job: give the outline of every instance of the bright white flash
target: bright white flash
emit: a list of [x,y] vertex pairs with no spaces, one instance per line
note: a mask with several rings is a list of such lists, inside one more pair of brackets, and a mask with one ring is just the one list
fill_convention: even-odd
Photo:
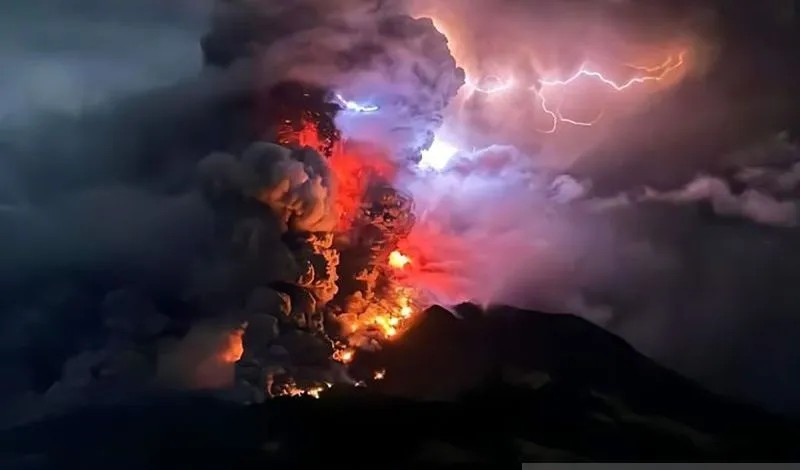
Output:
[[430,148],[421,152],[421,157],[420,166],[424,168],[430,168],[438,171],[443,169],[454,155],[460,150],[457,147],[441,140],[435,138],[433,143]]
[[378,111],[379,109],[378,105],[367,104],[362,104],[354,101],[346,100],[341,94],[337,93],[334,96],[338,104],[342,105],[346,110],[361,113],[372,113]]

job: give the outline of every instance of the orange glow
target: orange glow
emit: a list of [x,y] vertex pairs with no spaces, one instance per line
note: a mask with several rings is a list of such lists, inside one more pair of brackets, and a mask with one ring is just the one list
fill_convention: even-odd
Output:
[[372,338],[379,340],[389,340],[399,337],[412,325],[415,309],[412,304],[414,290],[397,286],[383,298],[376,298],[364,303],[359,314],[344,314],[340,319],[344,324],[345,330],[349,332],[348,339],[351,345],[358,345],[364,343],[363,339]]
[[336,147],[329,161],[330,168],[335,182],[336,206],[340,221],[337,230],[341,232],[347,231],[351,227],[357,216],[367,190],[369,181],[376,178],[388,181],[393,178],[396,168],[386,154],[370,146],[348,143],[344,143]]
[[285,121],[278,129],[277,142],[283,145],[296,145],[302,147],[309,147],[323,154],[325,145],[319,135],[317,127],[312,121],[305,121],[302,128],[298,130],[292,127],[291,121]]
[[408,318],[412,315],[413,311],[411,307],[407,305],[405,305],[401,307],[400,312],[400,316],[403,318]]
[[276,393],[279,396],[288,396],[292,397],[309,396],[319,400],[320,394],[326,390],[332,387],[332,384],[326,383],[323,385],[318,385],[302,388],[293,383],[290,383]]
[[[361,217],[362,209],[372,182],[387,183],[392,181],[397,171],[397,164],[390,159],[386,153],[372,146],[344,141],[339,141],[334,144],[323,138],[315,122],[308,120],[299,131],[286,125],[279,137],[281,143],[310,147],[327,156],[334,195],[334,209],[337,213],[339,221],[335,230],[339,234],[348,234]],[[387,269],[379,272],[386,274],[388,285],[383,285],[375,292],[370,291],[351,300],[339,317],[345,337],[345,343],[337,347],[332,358],[345,365],[353,362],[357,347],[364,347],[377,341],[397,338],[410,326],[415,310],[413,305],[414,291],[401,286],[397,279],[392,278],[392,271]],[[411,259],[398,251],[393,251],[382,263],[400,271],[411,263]],[[294,387],[286,389],[284,394],[295,396],[317,393],[306,389]]]
[[244,351],[242,341],[242,337],[245,329],[240,328],[235,330],[228,335],[225,348],[220,354],[220,359],[226,363],[234,363],[240,360]]
[[374,380],[382,380],[384,379],[386,374],[386,370],[385,369],[381,369],[376,371],[375,370],[373,377]]
[[340,349],[335,351],[333,356],[334,360],[335,360],[344,364],[348,364],[353,361],[354,355],[354,350],[350,349]]
[[[396,166],[385,153],[371,146],[347,142],[337,142],[331,150],[328,162],[333,178],[335,194],[335,209],[339,218],[337,232],[344,232],[348,230],[357,217],[367,189],[368,182],[375,177],[388,181],[392,179],[396,171]],[[286,126],[280,130],[278,141],[284,145],[293,144],[314,149],[320,153],[325,155],[326,143],[320,137],[318,129],[315,123],[310,121],[305,123],[302,129],[298,131]]]
[[411,259],[397,250],[390,253],[388,262],[390,266],[396,269],[402,269],[411,262]]

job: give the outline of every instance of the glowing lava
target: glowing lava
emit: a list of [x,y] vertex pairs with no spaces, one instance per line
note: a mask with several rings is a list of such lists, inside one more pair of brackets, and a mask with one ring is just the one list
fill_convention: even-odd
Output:
[[[390,340],[398,337],[410,327],[414,318],[414,313],[419,311],[414,304],[415,292],[411,289],[401,286],[395,281],[395,286],[392,291],[383,296],[366,300],[363,307],[358,315],[345,313],[338,318],[347,334],[346,334],[349,345],[341,351],[351,351],[355,348],[367,346],[374,340],[383,341]],[[348,357],[345,352],[337,352],[335,358],[341,362]]]
[[283,388],[277,391],[277,395],[295,397],[308,396],[316,399],[320,399],[320,394],[326,390],[332,387],[332,384],[326,383],[324,385],[318,385],[307,387],[299,387],[294,383],[290,383]]
[[333,356],[334,360],[335,360],[344,364],[348,364],[353,361],[354,355],[354,350],[347,348],[343,349],[339,349],[335,351]]
[[244,333],[244,328],[238,328],[228,335],[225,349],[221,352],[219,356],[222,361],[226,363],[234,363],[240,360],[243,354],[244,350],[242,341],[242,337]]
[[396,269],[403,269],[407,264],[411,263],[411,259],[397,250],[390,252],[388,260],[390,266]]

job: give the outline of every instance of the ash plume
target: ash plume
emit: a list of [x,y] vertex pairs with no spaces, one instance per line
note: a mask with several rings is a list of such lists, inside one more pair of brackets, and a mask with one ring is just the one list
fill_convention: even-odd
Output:
[[[458,86],[460,76],[440,34],[426,21],[414,21],[392,8],[364,9],[357,3],[317,10],[311,17],[292,16],[293,7],[258,6],[263,14],[245,16],[260,21],[253,33],[292,17],[306,19],[254,49],[255,35],[235,44],[222,40],[234,58],[258,52],[240,62],[222,60],[215,33],[235,23],[217,22],[202,51],[210,67],[167,87],[88,109],[78,116],[48,117],[36,126],[24,126],[7,140],[23,186],[9,191],[0,229],[17,245],[5,255],[3,283],[16,288],[17,294],[4,300],[6,331],[14,332],[5,357],[25,372],[7,399],[19,404],[17,420],[102,399],[113,401],[130,393],[167,388],[229,388],[246,402],[297,387],[351,380],[331,359],[333,348],[324,328],[323,307],[337,299],[341,243],[336,243],[332,232],[340,218],[337,196],[348,188],[338,188],[325,157],[310,149],[280,146],[283,119],[299,125],[276,100],[261,108],[259,101],[280,83],[295,82],[299,91],[316,89],[304,103],[289,104],[288,111],[315,111],[314,119],[331,120],[337,106],[322,102],[336,92],[347,93],[346,82],[358,87],[373,86],[383,92],[381,110],[392,119],[408,118],[410,129],[385,131],[400,136],[397,147],[412,154],[425,145],[440,122],[440,113]],[[358,231],[368,235],[351,250],[365,249],[362,267],[377,273],[373,258],[399,234],[394,225],[407,223],[409,207],[390,187],[358,181],[356,200],[367,194],[374,204],[365,212],[355,205]],[[301,66],[303,33],[319,46],[339,44],[304,71]],[[376,42],[374,60],[343,65],[342,61],[355,44]],[[46,327],[78,332],[72,335],[45,336]],[[57,189],[33,185],[46,180],[57,181]],[[246,6],[226,2],[219,7],[237,10]],[[73,310],[84,312],[77,322],[69,322]],[[60,146],[54,136],[68,138],[71,145]],[[342,65],[335,75],[326,67]]]
[[[577,313],[625,337],[644,352],[715,389],[754,400],[778,410],[797,406],[789,391],[770,395],[769,404],[762,394],[775,385],[774,378],[762,375],[761,368],[789,370],[798,358],[787,352],[797,326],[792,317],[800,299],[785,293],[797,272],[792,266],[799,202],[795,175],[798,156],[796,145],[791,153],[768,138],[757,154],[764,156],[761,166],[750,156],[747,165],[724,174],[696,176],[672,189],[655,189],[642,183],[617,193],[602,194],[588,178],[555,173],[513,147],[497,147],[458,154],[442,172],[412,176],[402,185],[414,196],[419,220],[401,248],[417,262],[406,269],[409,281],[439,302],[454,304],[468,300],[483,304],[507,304],[548,311]],[[759,349],[763,341],[776,341],[777,349]],[[737,364],[735,373],[719,364]],[[769,283],[755,280],[769,272]],[[751,335],[753,327],[766,336]],[[742,348],[726,347],[733,340]],[[781,156],[765,149],[781,149]]]
[[432,142],[434,131],[441,126],[444,110],[463,82],[463,71],[457,67],[448,49],[445,37],[435,29],[430,19],[412,19],[399,2],[356,0],[332,3],[320,0],[305,0],[277,5],[266,1],[246,2],[242,1],[220,2],[212,32],[204,38],[204,49],[210,63],[226,66],[239,60],[252,62],[257,86],[261,76],[315,85],[340,94],[347,99],[368,103],[379,108],[378,112],[367,116],[342,114],[336,119],[340,129],[352,139],[378,143],[392,154],[412,158]]
[[295,151],[264,142],[253,144],[245,150],[240,159],[228,154],[213,154],[200,162],[200,170],[205,176],[212,191],[238,191],[242,197],[255,199],[270,207],[278,216],[285,230],[316,232],[327,232],[332,230],[336,221],[332,206],[330,174],[322,157],[312,150],[302,149]]
[[[3,194],[0,228],[9,249],[3,251],[2,285],[14,294],[3,298],[4,361],[19,372],[1,397],[8,411],[2,419],[14,421],[96,401],[114,401],[130,394],[172,387],[186,388],[231,387],[238,376],[235,363],[243,358],[242,369],[280,371],[276,387],[289,377],[296,382],[337,381],[346,377],[330,365],[331,345],[322,332],[322,318],[318,308],[335,297],[338,256],[329,233],[335,221],[333,189],[328,166],[318,153],[257,143],[259,133],[250,126],[255,99],[241,79],[243,67],[222,71],[188,68],[181,79],[166,86],[154,80],[148,93],[120,93],[70,115],[39,114],[24,122],[4,123],[5,175],[16,184]],[[247,344],[268,344],[267,348],[252,346],[246,355],[242,349]]]

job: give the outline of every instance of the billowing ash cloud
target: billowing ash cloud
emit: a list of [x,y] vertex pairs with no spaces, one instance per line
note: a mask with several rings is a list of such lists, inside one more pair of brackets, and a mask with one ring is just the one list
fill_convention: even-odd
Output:
[[[203,26],[195,31],[174,30],[175,35],[189,34],[195,39],[189,51],[163,37],[149,49],[166,55],[175,46],[173,62],[187,65],[167,81],[145,79],[134,88],[102,75],[93,78],[97,89],[109,87],[101,101],[52,107],[71,111],[57,115],[27,106],[25,119],[2,120],[3,179],[9,182],[0,192],[0,233],[6,246],[1,251],[0,285],[7,294],[0,301],[3,365],[14,371],[0,395],[3,423],[85,403],[116,399],[138,391],[177,387],[205,388],[231,384],[243,343],[270,345],[266,352],[253,347],[246,367],[287,373],[294,377],[325,377],[328,369],[331,345],[317,337],[323,322],[315,309],[335,296],[338,253],[332,248],[333,190],[327,165],[319,154],[261,143],[240,151],[253,137],[248,123],[249,95],[241,86],[240,75],[198,69],[203,57],[198,42]],[[139,16],[122,4],[116,9],[86,0],[87,15],[96,15],[86,28],[62,43],[67,54],[149,35],[164,19],[159,8]],[[110,26],[121,13],[129,14],[128,29]],[[90,41],[93,33],[108,32],[108,41]],[[20,55],[33,59],[36,51],[19,51]]]
[[[673,189],[654,189],[640,184],[610,196],[597,193],[590,180],[540,169],[534,158],[511,147],[498,146],[471,153],[460,153],[442,172],[425,172],[409,178],[403,184],[414,196],[419,219],[403,248],[416,262],[407,268],[410,283],[428,290],[433,300],[509,304],[551,311],[577,313],[626,337],[644,352],[715,389],[759,401],[775,409],[796,409],[796,385],[780,382],[780,370],[790,371],[800,359],[793,351],[792,339],[800,327],[793,315],[800,303],[794,291],[797,225],[800,200],[796,170],[800,155],[794,146],[793,157],[775,166],[776,154],[763,151],[765,167],[750,158],[747,166],[726,176],[698,176]],[[768,141],[761,149],[775,149],[774,141]]]
[[332,346],[324,335],[320,309],[337,294],[338,251],[333,248],[334,201],[332,183],[326,161],[311,149],[290,149],[258,141],[237,154],[211,153],[197,163],[198,184],[182,195],[147,194],[142,189],[85,191],[56,205],[8,213],[14,217],[31,219],[28,227],[9,217],[1,227],[17,248],[5,254],[4,274],[15,275],[16,294],[4,298],[4,359],[25,372],[9,398],[16,400],[15,415],[3,419],[20,419],[91,402],[119,399],[133,393],[171,387],[197,389],[236,388],[242,400],[258,399],[270,391],[262,382],[267,375],[272,380],[338,381],[346,378],[331,362]]
[[270,143],[257,143],[250,146],[239,159],[229,154],[212,154],[200,163],[200,169],[213,191],[230,190],[240,192],[243,197],[255,199],[270,207],[279,217],[285,229],[310,232],[331,232],[337,221],[333,208],[332,183],[330,173],[324,160],[317,152],[309,149],[292,150]]
[[413,19],[404,12],[402,2],[365,0],[331,2],[320,0],[305,0],[296,2],[238,1],[221,3],[216,17],[215,28],[204,40],[204,49],[211,62],[225,65],[245,56],[254,62],[257,83],[260,76],[305,82],[338,92],[344,99],[379,107],[375,113],[344,112],[336,123],[348,137],[368,142],[377,142],[395,154],[411,156],[431,144],[434,132],[441,124],[443,111],[463,82],[463,74],[450,54],[445,37],[435,29],[430,19]]
[[[402,155],[426,146],[441,121],[441,113],[463,78],[447,50],[445,38],[427,20],[414,21],[388,2],[340,2],[218,2],[213,30],[201,48],[177,49],[169,64],[187,64],[178,74],[118,88],[119,80],[98,73],[91,88],[111,90],[102,99],[51,107],[72,111],[65,115],[36,113],[3,125],[3,189],[0,193],[0,231],[9,248],[1,253],[0,285],[14,294],[2,298],[3,362],[18,372],[1,399],[20,405],[6,408],[25,415],[103,399],[113,400],[126,392],[168,386],[200,388],[227,385],[240,379],[247,401],[271,392],[265,382],[341,380],[345,377],[330,364],[331,344],[324,338],[319,308],[336,296],[338,255],[331,232],[337,218],[336,187],[324,158],[312,151],[285,148],[257,140],[266,130],[253,128],[256,96],[281,81],[301,81],[380,106],[376,121],[359,121],[343,112],[340,124],[354,137],[372,136]],[[73,53],[117,43],[116,38],[134,43],[164,19],[159,9],[127,18],[130,29],[111,27],[118,14],[130,14],[125,4],[116,9],[84,0],[95,20],[78,19],[87,38],[62,44]],[[174,43],[161,37],[163,44],[153,45],[147,58],[169,53]],[[195,68],[203,60],[226,70]],[[18,50],[20,58],[32,59],[37,52]],[[106,41],[92,39],[94,34],[110,34]]]
[[[648,200],[688,204],[705,201],[709,203],[715,213],[725,216],[736,216],[748,219],[760,224],[791,227],[798,224],[798,205],[796,201],[790,200],[786,201],[778,200],[770,194],[753,189],[746,189],[742,194],[734,194],[728,184],[720,178],[708,177],[699,177],[681,189],[664,192],[649,191],[644,199]],[[793,177],[792,173],[793,169],[789,169],[785,175],[778,176],[778,180],[791,181]],[[758,170],[745,170],[745,174]]]

